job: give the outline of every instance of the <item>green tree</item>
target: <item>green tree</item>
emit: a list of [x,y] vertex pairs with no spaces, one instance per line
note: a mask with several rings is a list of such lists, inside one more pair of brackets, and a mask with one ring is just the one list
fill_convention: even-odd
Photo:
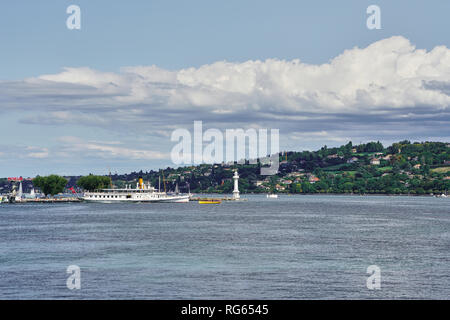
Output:
[[82,177],[77,181],[77,185],[88,191],[92,191],[104,188],[106,188],[111,185],[111,180],[109,177],[103,176],[98,176],[94,175],[90,174],[92,175]]
[[303,182],[301,185],[302,192],[305,193],[315,193],[316,191],[314,184],[312,184],[308,182]]
[[318,181],[320,182],[315,183],[315,187],[316,191],[323,192],[327,192],[328,188],[328,184],[322,181]]
[[352,192],[353,190],[354,184],[350,182],[345,182],[342,186],[343,191],[346,192]]
[[290,192],[295,193],[300,193],[302,192],[302,188],[300,183],[292,183],[290,187]]
[[54,196],[56,194],[63,192],[64,189],[68,181],[64,178],[57,175],[51,175],[45,177],[37,176],[37,177],[33,179],[33,185],[41,190],[46,196],[50,195]]

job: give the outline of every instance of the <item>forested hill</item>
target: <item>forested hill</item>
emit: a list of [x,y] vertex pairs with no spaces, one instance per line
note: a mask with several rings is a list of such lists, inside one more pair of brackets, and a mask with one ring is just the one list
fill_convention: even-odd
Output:
[[158,177],[161,177],[161,189],[173,190],[177,182],[181,191],[221,193],[231,193],[233,188],[232,175],[237,168],[240,176],[239,186],[242,193],[264,193],[271,192],[300,193],[350,193],[417,194],[444,193],[450,189],[450,144],[439,142],[412,143],[408,141],[402,141],[385,148],[380,142],[372,142],[355,146],[350,142],[340,147],[334,148],[322,147],[319,151],[281,152],[279,174],[272,176],[260,176],[260,164],[218,164],[164,169],[160,171],[136,172],[125,175],[113,175],[112,179],[117,186],[122,186],[129,181],[134,181],[140,176],[158,186]]
[[[270,192],[287,193],[344,193],[367,194],[438,194],[447,193],[450,188],[450,144],[439,142],[416,142],[402,141],[385,148],[380,142],[371,142],[366,144],[354,145],[350,142],[340,147],[333,148],[323,147],[319,151],[283,152],[279,155],[280,165],[278,174],[271,176],[260,176],[261,164],[205,164],[197,166],[164,169],[159,171],[137,172],[121,175],[116,174],[111,176],[113,183],[116,187],[123,187],[127,184],[135,184],[140,176],[157,188],[160,177],[162,190],[173,191],[177,183],[181,192],[231,193],[233,188],[232,176],[234,170],[238,170],[240,178],[239,185],[241,193],[266,193]],[[77,187],[77,180],[81,177],[66,177],[68,181],[66,188]],[[0,193],[8,190],[11,185],[6,179],[0,179]],[[24,192],[32,188],[32,181],[28,180],[24,182]]]

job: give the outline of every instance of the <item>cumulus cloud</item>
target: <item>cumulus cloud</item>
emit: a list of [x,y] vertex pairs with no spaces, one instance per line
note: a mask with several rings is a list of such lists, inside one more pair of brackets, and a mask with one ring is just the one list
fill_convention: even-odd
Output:
[[[91,88],[92,96],[80,91],[79,101],[84,99],[86,105],[93,99],[100,103],[108,101],[111,107],[133,104],[144,104],[148,106],[162,106],[172,109],[180,108],[207,109],[211,112],[238,112],[246,109],[262,111],[325,112],[368,112],[375,111],[379,108],[401,108],[427,105],[433,108],[444,109],[450,105],[450,97],[447,90],[436,90],[436,84],[443,86],[450,84],[450,50],[442,45],[430,51],[415,48],[408,39],[398,36],[376,42],[365,48],[355,48],[347,50],[326,64],[318,65],[305,64],[298,60],[289,61],[273,59],[235,63],[222,61],[200,67],[171,71],[152,66],[131,67],[123,68],[121,73],[102,72],[86,68],[67,68],[59,74],[43,75],[35,79],[27,79],[26,83],[45,89],[49,84],[68,85]],[[52,92],[56,96],[65,96],[68,92]],[[68,86],[66,90],[70,92],[72,87]]]
[[[429,51],[417,48],[406,38],[397,36],[375,42],[365,48],[354,48],[347,50],[327,63],[319,65],[307,64],[298,59],[290,61],[270,59],[264,61],[254,60],[239,63],[222,61],[198,67],[172,71],[153,66],[124,67],[118,72],[103,72],[89,68],[66,68],[60,73],[43,75],[21,81],[0,81],[0,112],[20,111],[22,115],[20,122],[24,124],[45,125],[72,125],[97,127],[116,132],[133,133],[133,139],[141,134],[168,139],[172,130],[181,126],[188,127],[195,120],[203,120],[205,126],[222,128],[251,127],[281,128],[281,134],[294,139],[340,141],[357,138],[361,140],[386,137],[415,138],[449,137],[450,115],[450,49],[440,45]],[[159,157],[163,155],[142,151],[144,148],[71,141],[76,148],[100,155],[118,156],[127,154],[131,157],[142,159]]]

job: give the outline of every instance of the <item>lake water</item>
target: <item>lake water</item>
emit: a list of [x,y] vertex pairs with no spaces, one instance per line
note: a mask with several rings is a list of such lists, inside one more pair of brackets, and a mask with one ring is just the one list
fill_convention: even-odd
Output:
[[[263,196],[246,196],[248,202],[225,202],[220,205],[178,204],[46,204],[0,205],[0,299],[290,299],[360,299],[423,298],[448,299],[450,292],[450,198],[367,196],[282,196],[278,199],[267,199]],[[66,270],[69,265],[78,265],[81,269],[81,290],[69,290],[66,286],[67,275]],[[377,265],[381,270],[381,290],[369,290],[366,285],[368,265]]]

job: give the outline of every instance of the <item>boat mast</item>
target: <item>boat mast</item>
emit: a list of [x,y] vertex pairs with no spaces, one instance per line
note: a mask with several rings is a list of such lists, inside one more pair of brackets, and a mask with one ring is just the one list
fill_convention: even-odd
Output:
[[164,171],[162,171],[163,181],[164,188],[164,192],[166,192],[166,186],[164,174]]
[[109,167],[109,172],[110,184],[110,188],[113,189],[113,186],[111,174],[111,170]]

